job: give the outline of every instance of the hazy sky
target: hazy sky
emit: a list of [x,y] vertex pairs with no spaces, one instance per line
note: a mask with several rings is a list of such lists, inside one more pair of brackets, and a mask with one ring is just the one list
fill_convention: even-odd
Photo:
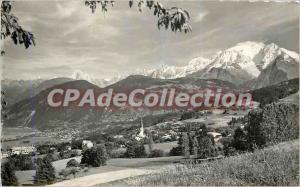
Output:
[[20,24],[27,30],[32,31],[36,37],[36,47],[25,50],[24,46],[15,46],[10,39],[6,39],[4,47],[6,54],[3,59],[3,78],[18,79],[28,79],[62,77],[71,76],[75,70],[80,70],[97,78],[105,78],[114,76],[119,73],[132,72],[137,69],[157,68],[163,64],[183,66],[193,58],[199,56],[207,57],[220,50],[233,46],[238,42],[249,41],[261,41],[267,43],[273,42],[282,47],[299,52],[299,4],[293,3],[236,2],[186,1],[174,1],[162,2],[166,7],[179,6],[189,11],[191,15],[191,24],[193,28],[193,32],[189,34],[177,33],[157,29],[157,19],[152,12],[145,8],[143,12],[139,13],[136,8],[129,9],[127,1],[116,2],[114,7],[109,9],[108,14],[103,14],[100,10],[93,14],[89,8],[85,6],[83,1],[70,0],[66,1],[18,1],[13,3],[13,12],[19,19]]

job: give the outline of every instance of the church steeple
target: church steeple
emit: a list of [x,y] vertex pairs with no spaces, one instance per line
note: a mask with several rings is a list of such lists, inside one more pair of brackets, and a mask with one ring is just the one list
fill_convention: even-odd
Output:
[[141,117],[141,123],[140,121],[141,124],[140,131],[138,135],[136,137],[137,140],[140,140],[146,137],[144,133],[143,120]]

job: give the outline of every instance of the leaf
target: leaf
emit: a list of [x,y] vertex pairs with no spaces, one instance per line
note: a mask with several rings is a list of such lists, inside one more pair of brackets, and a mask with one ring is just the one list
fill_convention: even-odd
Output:
[[148,8],[151,9],[154,3],[154,1],[147,1],[146,3]]
[[133,0],[130,0],[129,3],[129,4],[130,9],[133,5]]
[[155,16],[158,12],[158,8],[155,8],[154,13]]
[[190,15],[189,15],[188,11],[184,10],[185,14],[186,14],[188,19],[190,19]]
[[14,31],[11,36],[12,39],[15,45],[16,44],[17,46],[18,43],[17,36],[18,38],[17,33],[18,32]]

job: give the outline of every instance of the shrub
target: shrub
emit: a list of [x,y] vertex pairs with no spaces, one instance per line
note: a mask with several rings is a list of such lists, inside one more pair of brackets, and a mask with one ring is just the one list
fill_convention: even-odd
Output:
[[59,171],[59,175],[64,177],[65,178],[66,178],[71,175],[73,175],[74,179],[75,178],[77,173],[80,172],[80,168],[76,167],[69,167],[65,169],[63,169],[60,173]]
[[267,145],[275,144],[281,142],[295,139],[299,138],[299,106],[293,104],[283,103],[273,103],[269,105],[266,105],[263,109],[259,109],[249,112],[246,117],[247,121],[247,125],[245,127],[246,134],[248,143],[248,147],[253,150],[255,146],[256,147],[260,148]]
[[118,148],[120,149],[116,149],[112,150],[109,154],[111,159],[112,158],[121,158],[125,157],[126,149],[122,148]]
[[153,158],[156,157],[163,157],[164,155],[164,151],[159,149],[155,149],[151,151],[149,157]]
[[142,143],[135,140],[130,140],[132,141],[127,142],[126,147],[125,157],[130,158],[142,158],[147,156],[147,155],[144,145]]
[[249,149],[249,148],[246,135],[244,131],[240,128],[242,127],[238,127],[235,131],[234,134],[234,138],[233,143],[232,143],[234,148],[238,150],[245,151]]
[[178,146],[176,147],[174,147],[170,150],[169,155],[170,156],[181,156],[182,154],[182,148]]
[[143,144],[138,144],[135,148],[134,150],[135,154],[135,158],[143,158],[147,156],[147,154],[145,148]]
[[3,164],[1,168],[1,176],[2,186],[18,186],[18,181],[16,176],[15,173],[14,167],[12,163],[11,162],[7,162]]
[[59,154],[59,155],[62,159],[66,159],[78,156],[80,156],[80,153],[76,150],[69,150],[65,151],[61,151]]
[[47,159],[51,162],[56,161],[60,159],[59,155],[53,153],[49,153],[44,157]]
[[190,141],[189,137],[187,133],[183,133],[183,138],[182,136],[183,142],[183,152],[185,157],[189,157],[190,155]]
[[188,119],[190,119],[196,116],[196,113],[193,111],[189,112],[186,112],[181,115],[180,121]]
[[273,103],[264,107],[262,122],[262,124],[261,122],[263,132],[262,132],[265,139],[268,144],[275,144],[281,142],[295,139],[299,138],[299,106],[297,105],[286,103]]
[[66,165],[67,169],[69,167],[79,167],[80,165],[80,164],[77,160],[73,159],[72,159],[68,161]]
[[83,156],[82,154],[81,164],[84,164],[95,167],[98,167],[106,165],[107,159],[108,161],[108,157],[107,155],[105,146],[101,145],[102,146],[93,147],[84,151]]
[[56,179],[55,172],[55,170],[51,163],[49,159],[45,158],[44,159],[38,158],[36,162],[37,165],[36,170],[36,174],[34,179],[34,183],[40,185],[49,184],[53,183]]
[[8,158],[8,162],[10,162],[13,166],[15,170],[30,170],[34,169],[34,160],[32,160],[32,157],[28,155],[12,155],[12,156]]
[[200,158],[205,158],[212,157],[217,155],[217,153],[214,140],[213,137],[207,134],[208,131],[205,125],[201,125],[200,129],[196,132],[196,137],[198,141],[198,151],[197,156]]

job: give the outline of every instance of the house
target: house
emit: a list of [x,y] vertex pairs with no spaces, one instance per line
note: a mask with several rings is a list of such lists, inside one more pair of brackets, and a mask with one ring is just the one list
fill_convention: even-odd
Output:
[[91,141],[87,140],[83,140],[82,145],[82,150],[84,150],[89,149],[93,147],[93,143]]
[[172,141],[172,136],[169,134],[166,134],[160,138],[165,142],[170,141]]
[[222,134],[215,132],[209,132],[206,134],[211,135],[212,135],[214,139],[215,142],[217,142],[222,138]]
[[9,157],[9,153],[5,152],[2,152],[1,155],[1,159]]
[[36,152],[37,151],[35,147],[33,146],[23,146],[19,147],[13,147],[8,151],[10,151],[10,155],[18,155],[22,154],[26,155],[32,153],[32,152]]

